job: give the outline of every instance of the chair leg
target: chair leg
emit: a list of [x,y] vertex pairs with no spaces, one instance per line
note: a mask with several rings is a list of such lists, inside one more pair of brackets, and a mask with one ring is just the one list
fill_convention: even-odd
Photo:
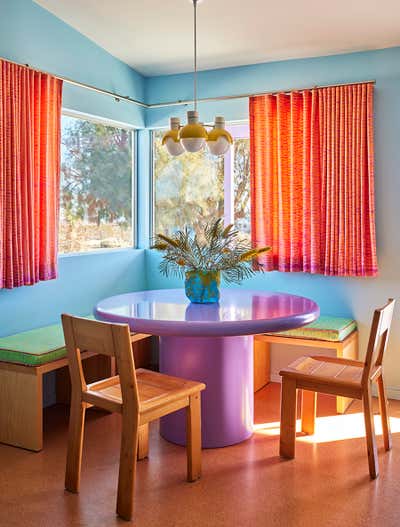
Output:
[[129,521],[132,517],[133,513],[136,467],[138,443],[138,416],[127,415],[122,414],[122,431],[120,457],[118,485],[117,504],[117,514],[122,518]]
[[308,435],[313,435],[315,432],[317,393],[313,391],[306,390],[302,390],[302,409],[301,426],[302,432]]
[[376,440],[374,426],[374,418],[372,408],[371,386],[368,385],[363,394],[363,400],[364,416],[366,432],[367,450],[368,456],[369,470],[371,479],[375,479],[379,474],[379,468],[378,461]]
[[149,445],[149,424],[145,424],[145,425],[140,426],[138,432],[138,443],[137,456],[137,460],[141,460],[148,457]]
[[201,397],[199,392],[197,394],[190,396],[189,405],[186,410],[187,420],[187,479],[189,482],[193,482],[201,477]]
[[65,478],[65,488],[71,492],[79,492],[80,482],[84,427],[86,408],[86,404],[79,399],[72,399],[70,408],[69,429],[67,453],[66,471]]
[[296,380],[284,376],[282,380],[281,397],[281,412],[280,435],[280,456],[291,459],[295,457],[296,422],[297,391],[296,386]]
[[392,440],[390,427],[390,423],[388,411],[388,404],[384,382],[382,374],[377,380],[379,400],[381,418],[382,422],[383,437],[384,441],[384,445],[386,452],[392,448]]

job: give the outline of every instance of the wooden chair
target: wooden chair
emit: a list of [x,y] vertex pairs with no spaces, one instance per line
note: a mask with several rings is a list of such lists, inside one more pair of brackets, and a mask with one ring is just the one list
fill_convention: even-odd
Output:
[[301,357],[279,373],[282,377],[280,455],[286,458],[294,458],[295,452],[297,389],[302,389],[302,432],[309,434],[314,434],[316,411],[316,392],[319,392],[363,400],[369,468],[371,479],[377,478],[379,472],[372,406],[371,390],[372,382],[377,381],[385,450],[389,450],[391,446],[391,437],[386,395],[384,386],[382,361],[386,348],[395,304],[395,300],[390,299],[383,308],[375,310],[372,323],[365,362],[340,358],[317,356]]
[[[79,492],[85,411],[89,407],[94,405],[110,412],[119,412],[122,416],[122,430],[118,485],[117,514],[128,521],[132,517],[136,462],[136,458],[144,457],[147,453],[148,423],[163,416],[183,408],[187,408],[187,481],[194,481],[201,476],[201,417],[200,392],[206,388],[204,384],[177,378],[142,369],[135,370],[128,325],[104,323],[63,314],[62,320],[70,370],[72,389],[68,446],[65,482],[65,488],[72,492]],[[119,375],[86,385],[83,373],[80,352],[89,351],[114,357]]]

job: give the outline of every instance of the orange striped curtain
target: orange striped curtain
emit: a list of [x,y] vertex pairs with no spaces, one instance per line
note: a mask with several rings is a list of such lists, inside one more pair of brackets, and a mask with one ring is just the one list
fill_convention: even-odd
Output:
[[375,276],[377,271],[375,232],[374,189],[373,112],[373,84],[357,84],[348,86],[315,89],[284,94],[250,97],[251,190],[252,222],[252,242],[257,246],[271,245],[272,251],[261,258],[266,270],[295,271],[342,276]]
[[0,288],[11,288],[26,285],[31,285],[41,280],[47,280],[57,277],[57,241],[59,202],[61,107],[62,82],[48,75],[0,60]]

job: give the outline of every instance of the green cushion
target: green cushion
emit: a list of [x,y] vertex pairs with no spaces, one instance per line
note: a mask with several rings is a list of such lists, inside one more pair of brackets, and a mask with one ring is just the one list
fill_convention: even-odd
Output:
[[0,338],[0,361],[26,365],[31,366],[36,366],[51,362],[66,356],[66,351],[62,326],[61,323],[39,328]]
[[279,335],[288,337],[320,340],[337,342],[338,341],[342,341],[355,330],[357,329],[357,324],[355,320],[348,318],[324,316],[320,316],[317,320],[300,328],[276,333],[271,333],[271,335]]

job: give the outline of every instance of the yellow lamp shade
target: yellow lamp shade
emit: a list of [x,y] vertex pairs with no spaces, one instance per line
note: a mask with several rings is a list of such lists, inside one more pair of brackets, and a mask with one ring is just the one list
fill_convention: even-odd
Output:
[[208,133],[208,137],[207,144],[211,153],[214,155],[221,155],[225,154],[233,143],[232,135],[225,129],[225,121],[223,117],[216,117],[215,122],[214,128]]
[[180,122],[179,118],[170,118],[170,129],[164,135],[162,139],[162,145],[164,145],[172,156],[177,156],[183,153],[184,149],[180,142],[179,138],[179,134]]
[[179,133],[179,138],[181,143],[186,151],[191,152],[196,152],[202,149],[206,142],[208,135],[206,130],[203,125],[198,122],[198,113],[194,111],[190,111],[186,114],[188,115],[188,124],[181,129]]

